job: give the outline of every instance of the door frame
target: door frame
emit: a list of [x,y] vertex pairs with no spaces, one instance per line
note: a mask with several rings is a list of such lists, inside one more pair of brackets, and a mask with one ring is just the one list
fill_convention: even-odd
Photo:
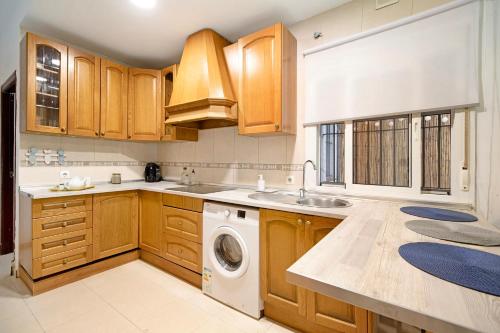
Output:
[[[2,213],[0,219],[1,236],[0,241],[0,255],[14,252],[15,244],[16,196],[16,146],[17,110],[16,88],[17,78],[15,70],[1,86],[1,98],[0,113],[1,139],[2,143],[1,148],[0,175],[1,179],[1,200],[0,205]],[[12,207],[10,213],[5,214],[6,210],[4,208],[6,204]],[[5,170],[5,161],[9,161],[11,171]],[[7,132],[7,122],[11,124],[12,128]],[[13,103],[8,102],[13,97]],[[13,93],[15,96],[8,96]],[[3,144],[7,141],[9,144]]]

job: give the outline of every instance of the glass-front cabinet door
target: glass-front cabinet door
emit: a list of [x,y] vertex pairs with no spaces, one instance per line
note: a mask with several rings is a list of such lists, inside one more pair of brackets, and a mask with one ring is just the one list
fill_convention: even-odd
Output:
[[28,33],[27,38],[26,67],[27,71],[26,76],[27,83],[26,118],[26,130],[40,132],[66,134],[67,126],[67,47],[61,44],[41,38],[35,35]]

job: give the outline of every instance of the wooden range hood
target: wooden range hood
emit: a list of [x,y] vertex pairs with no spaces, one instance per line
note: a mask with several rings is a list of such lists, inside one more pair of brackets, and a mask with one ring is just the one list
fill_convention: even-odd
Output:
[[231,43],[211,29],[204,29],[189,36],[185,45],[173,89],[169,105],[165,107],[166,124],[179,125],[200,128],[231,126],[237,124],[237,103],[232,88],[223,48]]

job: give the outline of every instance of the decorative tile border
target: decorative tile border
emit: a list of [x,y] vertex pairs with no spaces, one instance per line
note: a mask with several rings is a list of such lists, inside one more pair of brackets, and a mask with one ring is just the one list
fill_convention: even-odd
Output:
[[[206,168],[227,169],[265,170],[286,171],[302,171],[304,165],[300,164],[277,164],[255,163],[216,163],[194,162],[155,162],[161,166],[170,167]],[[60,164],[54,161],[49,164],[42,163],[34,165],[30,165],[26,159],[21,161],[21,165],[27,167],[84,167],[117,166],[145,166],[148,162],[136,161],[65,161],[64,163]]]

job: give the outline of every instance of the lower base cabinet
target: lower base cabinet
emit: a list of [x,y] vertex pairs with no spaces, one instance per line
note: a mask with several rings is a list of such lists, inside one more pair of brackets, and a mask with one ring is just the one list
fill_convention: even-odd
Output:
[[135,190],[130,192],[126,192],[99,194],[94,195],[93,200],[93,255],[94,259],[99,259],[137,248],[138,246],[138,195]]
[[318,242],[341,222],[340,220],[271,210],[261,209],[260,218],[261,294],[264,301],[264,311],[265,315],[284,324],[305,332],[331,332],[368,333],[368,311],[326,296],[298,287],[287,282],[285,272],[295,261]]

